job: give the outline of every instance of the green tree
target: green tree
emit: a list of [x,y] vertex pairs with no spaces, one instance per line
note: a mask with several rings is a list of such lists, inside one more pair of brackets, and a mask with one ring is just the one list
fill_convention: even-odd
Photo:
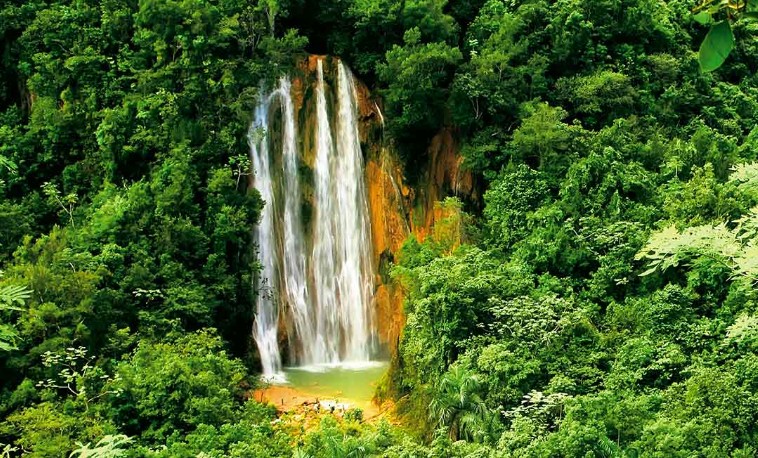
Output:
[[245,371],[240,362],[228,358],[218,337],[207,331],[182,336],[174,343],[156,343],[142,342],[129,359],[120,363],[116,369],[117,378],[107,386],[122,393],[110,401],[115,421],[125,432],[140,436],[147,443],[163,444],[174,431],[192,432],[201,424],[219,425],[232,420],[241,401]]
[[448,93],[447,87],[452,78],[454,67],[463,58],[460,50],[443,42],[423,42],[421,29],[414,27],[405,32],[403,46],[395,45],[386,53],[386,62],[379,64],[377,71],[379,79],[388,83],[385,94],[387,110],[390,115],[390,127],[400,141],[418,137],[419,132],[428,137],[443,124],[445,110],[444,108]]

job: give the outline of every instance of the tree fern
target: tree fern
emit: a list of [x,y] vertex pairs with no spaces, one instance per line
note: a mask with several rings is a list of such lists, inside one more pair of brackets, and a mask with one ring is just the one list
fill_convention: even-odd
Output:
[[[729,224],[704,225],[687,228],[681,231],[672,225],[653,234],[644,248],[636,255],[635,259],[648,261],[648,269],[640,275],[649,275],[659,270],[664,270],[699,257],[708,257],[723,264],[733,271],[734,275],[743,277],[754,281],[758,280],[758,207],[753,207],[745,215]],[[736,164],[728,180],[743,192],[758,197],[758,162]]]
[[732,168],[732,172],[729,177],[729,181],[737,185],[740,190],[752,195],[758,195],[758,162],[753,162],[749,163],[744,163],[736,165]]
[[22,310],[14,305],[24,305],[25,300],[29,298],[31,294],[31,290],[24,286],[12,285],[7,285],[0,287],[0,310]]
[[95,444],[94,448],[91,448],[89,443],[85,445],[78,443],[80,447],[72,452],[69,456],[71,458],[112,458],[124,456],[126,452],[122,447],[130,443],[131,439],[125,435],[107,435]]
[[733,229],[724,224],[696,226],[679,231],[676,227],[670,226],[652,235],[643,249],[635,256],[635,260],[647,260],[648,269],[641,274],[641,276],[649,275],[659,270],[663,271],[698,258],[706,257],[722,264],[732,270],[734,275],[744,277],[754,281],[758,280],[758,240],[756,236],[758,225],[758,209],[753,209],[747,216],[735,221],[736,225]]
[[[31,294],[31,290],[24,286],[12,285],[0,286],[0,311],[14,310],[18,311],[22,309],[17,306],[24,305],[25,300],[29,298]],[[10,351],[17,348],[15,344],[18,338],[18,336],[14,328],[10,325],[0,321],[0,351]],[[2,320],[3,316],[0,316],[0,320]]]

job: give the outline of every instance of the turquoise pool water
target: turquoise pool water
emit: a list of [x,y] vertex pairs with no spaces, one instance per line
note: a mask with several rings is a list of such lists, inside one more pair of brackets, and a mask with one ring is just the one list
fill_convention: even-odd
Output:
[[294,367],[285,369],[286,384],[306,393],[321,397],[323,399],[332,399],[338,402],[351,402],[360,406],[371,402],[378,382],[386,371],[388,366],[388,362],[371,362],[371,363],[353,366],[336,366]]

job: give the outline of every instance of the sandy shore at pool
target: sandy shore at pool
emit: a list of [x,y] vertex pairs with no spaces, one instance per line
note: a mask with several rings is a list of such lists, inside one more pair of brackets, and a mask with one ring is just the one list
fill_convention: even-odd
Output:
[[[252,393],[252,397],[259,402],[267,402],[275,405],[278,410],[282,412],[291,412],[308,410],[312,411],[316,410],[316,404],[320,403],[324,405],[335,402],[340,404],[348,409],[357,407],[362,409],[364,420],[369,421],[384,417],[391,409],[393,403],[387,402],[381,406],[371,402],[356,402],[347,398],[331,397],[326,397],[323,395],[318,395],[299,389],[284,385],[271,385],[271,386],[257,390]],[[341,409],[337,408],[335,414],[341,416]]]

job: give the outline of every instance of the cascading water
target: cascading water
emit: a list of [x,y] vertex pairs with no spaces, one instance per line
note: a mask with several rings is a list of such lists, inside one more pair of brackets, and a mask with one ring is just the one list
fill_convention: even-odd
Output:
[[272,177],[268,143],[264,137],[264,130],[267,125],[268,100],[263,100],[256,109],[254,121],[249,131],[248,137],[251,149],[252,165],[255,171],[255,185],[266,204],[263,209],[260,222],[255,233],[256,240],[261,258],[271,260],[264,263],[258,283],[258,292],[255,321],[253,335],[258,347],[264,376],[272,379],[281,377],[281,358],[278,346],[277,331],[278,314],[276,297],[273,282],[276,278],[275,268],[278,263],[277,251],[275,245],[275,219],[274,212],[275,206],[274,185]]
[[[337,118],[337,152],[335,177],[337,204],[337,211],[334,215],[338,232],[343,235],[337,248],[337,274],[338,296],[341,300],[343,308],[347,306],[347,313],[338,314],[342,319],[341,327],[347,331],[345,336],[346,360],[351,361],[368,361],[370,353],[373,313],[371,302],[373,291],[373,272],[371,260],[371,236],[365,185],[363,179],[363,158],[359,140],[355,86],[352,76],[344,65],[340,64],[338,68],[338,100],[339,114]],[[354,177],[358,179],[347,179],[343,177]]]
[[[364,167],[358,132],[356,88],[350,71],[340,62],[337,67],[335,89],[325,82],[322,60],[318,60],[315,90],[315,115],[312,164],[307,163],[299,145],[311,144],[299,137],[289,79],[282,77],[277,88],[260,102],[251,129],[251,151],[255,185],[266,203],[256,234],[262,270],[259,280],[254,335],[261,357],[264,377],[279,378],[282,366],[278,334],[280,318],[287,325],[290,360],[294,364],[311,367],[362,364],[370,361],[374,336],[374,323],[372,302],[374,289],[370,227],[364,177]],[[300,210],[305,202],[305,188],[312,189],[311,218],[307,225]],[[330,113],[328,96],[335,102]],[[301,173],[308,166],[312,173]]]
[[[306,265],[307,259],[301,213],[301,197],[298,173],[298,156],[294,109],[291,94],[291,86],[288,79],[282,77],[279,87],[272,95],[280,98],[282,108],[281,112],[283,121],[282,138],[283,179],[285,205],[284,209],[283,266],[283,280],[282,287],[295,327],[294,334],[304,341],[312,341],[314,337],[314,329],[308,325],[311,305],[309,293]],[[274,257],[269,260],[275,263],[278,259]]]
[[339,304],[337,299],[336,276],[337,233],[339,229],[335,223],[335,184],[332,179],[332,172],[334,164],[334,148],[327,109],[323,76],[323,64],[320,59],[317,63],[316,112],[316,153],[314,169],[314,182],[316,208],[313,236],[313,250],[312,254],[315,296],[315,310],[316,340],[309,343],[314,351],[312,361],[303,361],[307,364],[322,363],[335,363],[339,361],[339,347],[334,340],[341,338],[338,323]]

